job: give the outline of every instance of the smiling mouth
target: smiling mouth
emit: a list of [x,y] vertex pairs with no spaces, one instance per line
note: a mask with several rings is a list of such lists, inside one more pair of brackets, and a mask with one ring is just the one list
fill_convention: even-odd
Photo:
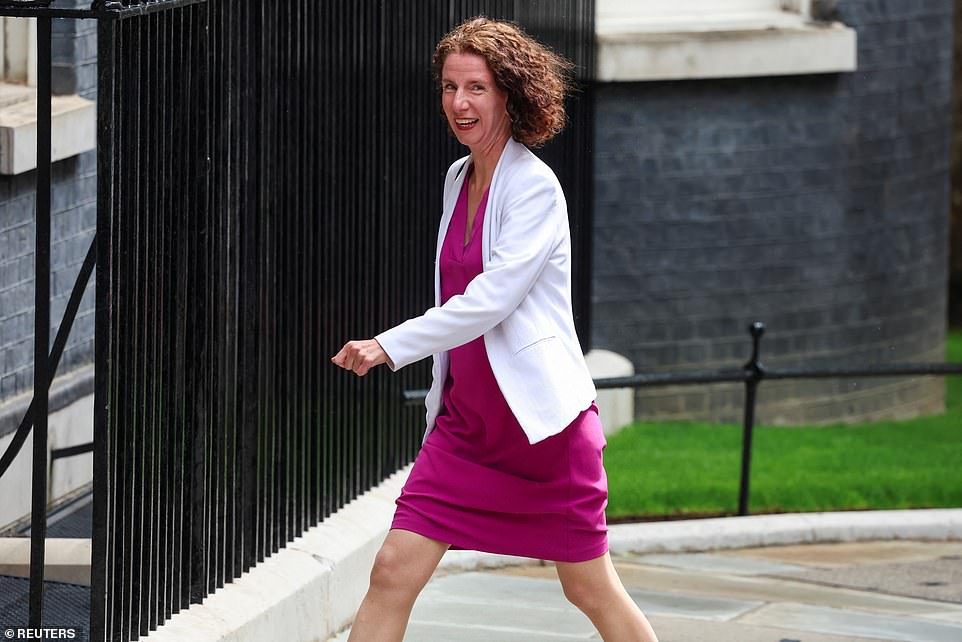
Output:
[[472,126],[477,123],[479,119],[455,119],[456,125],[460,128],[468,128]]

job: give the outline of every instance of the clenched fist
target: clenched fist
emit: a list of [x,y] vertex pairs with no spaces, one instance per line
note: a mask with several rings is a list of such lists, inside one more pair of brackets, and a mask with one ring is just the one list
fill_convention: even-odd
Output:
[[389,358],[380,345],[375,339],[348,341],[337,354],[331,358],[332,363],[355,373],[359,376],[363,376],[372,368],[378,365],[390,362]]

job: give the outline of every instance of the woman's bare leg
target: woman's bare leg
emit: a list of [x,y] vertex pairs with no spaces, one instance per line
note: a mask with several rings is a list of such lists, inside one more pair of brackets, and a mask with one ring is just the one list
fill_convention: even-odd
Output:
[[406,530],[391,529],[376,556],[370,579],[369,589],[356,614],[348,642],[401,642],[416,598],[431,576],[449,545]]
[[589,617],[605,642],[658,642],[656,635],[645,616],[627,593],[610,559],[608,552],[603,555],[589,561],[574,563],[555,562],[566,598]]

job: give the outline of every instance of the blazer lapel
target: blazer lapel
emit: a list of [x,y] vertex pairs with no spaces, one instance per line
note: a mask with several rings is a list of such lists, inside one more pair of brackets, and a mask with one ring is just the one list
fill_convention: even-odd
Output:
[[500,228],[500,220],[502,204],[501,191],[498,189],[501,177],[507,172],[507,168],[511,166],[519,152],[519,147],[524,149],[523,145],[509,137],[496,166],[489,189],[485,215],[482,230],[482,264],[485,269],[490,261],[492,235],[497,233]]

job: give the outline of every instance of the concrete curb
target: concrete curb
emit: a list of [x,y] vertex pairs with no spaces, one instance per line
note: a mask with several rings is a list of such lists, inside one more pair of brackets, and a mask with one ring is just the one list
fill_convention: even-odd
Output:
[[903,510],[794,513],[615,525],[609,526],[609,549],[613,554],[642,553],[684,552],[805,543],[908,539],[917,540],[962,540],[962,509],[914,509]]

